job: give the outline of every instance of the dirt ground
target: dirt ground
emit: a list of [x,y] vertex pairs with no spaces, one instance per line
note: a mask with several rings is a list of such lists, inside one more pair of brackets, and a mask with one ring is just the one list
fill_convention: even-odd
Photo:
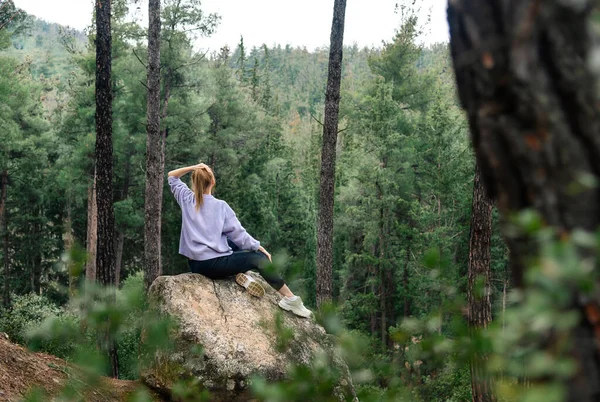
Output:
[[[34,353],[21,346],[11,343],[5,334],[0,333],[0,401],[12,402],[21,400],[31,389],[36,387],[44,390],[47,396],[43,397],[43,401],[51,399],[51,396],[59,394],[68,382],[75,384],[74,399],[88,402],[127,401],[135,390],[142,387],[138,381],[125,381],[102,377],[99,384],[89,385],[84,386],[80,370],[61,359],[44,353]],[[157,395],[152,395],[154,401],[160,401]],[[81,391],[82,387],[88,391]]]

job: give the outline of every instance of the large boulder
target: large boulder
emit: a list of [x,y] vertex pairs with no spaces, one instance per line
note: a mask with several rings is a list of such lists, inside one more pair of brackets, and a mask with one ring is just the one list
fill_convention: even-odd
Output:
[[[336,355],[330,335],[312,319],[301,318],[280,309],[277,304],[281,297],[258,275],[250,274],[264,286],[266,293],[264,297],[259,299],[251,296],[232,280],[212,280],[200,275],[190,273],[173,276],[164,276],[157,278],[150,288],[150,297],[162,314],[167,314],[178,322],[178,329],[172,335],[176,351],[168,353],[157,353],[151,360],[151,364],[142,370],[142,379],[146,384],[162,393],[169,394],[175,384],[183,379],[196,380],[202,388],[209,390],[214,401],[246,401],[250,399],[249,383],[254,376],[258,375],[269,381],[286,380],[288,368],[292,363],[310,366],[315,355],[324,353],[332,358],[336,367],[343,373],[335,391],[340,400],[353,400],[355,395],[347,366]],[[203,348],[203,354],[189,353],[198,344]],[[286,336],[281,337],[282,327]]]

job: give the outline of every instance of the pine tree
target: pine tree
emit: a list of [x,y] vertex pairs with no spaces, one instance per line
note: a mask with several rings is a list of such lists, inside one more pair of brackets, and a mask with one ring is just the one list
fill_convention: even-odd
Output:
[[256,102],[258,102],[258,92],[260,83],[258,70],[259,64],[258,58],[254,56],[254,62],[252,71],[251,82],[251,93],[252,99]]
[[[476,167],[473,189],[472,211],[469,250],[467,299],[468,297],[468,317],[469,325],[474,329],[486,328],[492,320],[491,289],[491,263],[490,246],[492,234],[492,212],[493,204],[487,196],[481,177],[480,169]],[[478,402],[489,402],[495,400],[492,391],[492,384],[485,372],[485,356],[478,355],[472,357],[471,366],[471,377],[473,401]]]
[[242,84],[246,84],[246,63],[247,59],[246,52],[244,44],[243,36],[240,36],[240,41],[238,45],[239,55],[237,61],[237,65],[238,69],[239,79]]
[[335,0],[331,36],[329,63],[329,73],[327,82],[321,163],[319,202],[319,212],[317,234],[318,239],[317,252],[317,305],[319,306],[327,301],[331,301],[333,296],[333,217],[335,177],[336,148],[338,129],[339,109],[342,67],[344,26],[346,5],[346,0]]
[[155,279],[162,273],[161,256],[161,222],[162,186],[163,178],[161,172],[162,151],[160,125],[160,45],[161,17],[161,5],[160,0],[149,0],[149,12],[150,20],[148,32],[148,84],[147,117],[146,174],[144,254],[145,258],[145,286],[147,290]]
[[[97,180],[98,232],[97,259],[97,276],[100,283],[106,286],[113,286],[115,279],[114,230],[114,215],[112,178],[113,174],[112,113],[112,102],[113,98],[111,73],[112,69],[112,63],[111,0],[96,0],[96,110],[96,156]],[[115,342],[111,334],[107,333],[102,341],[107,348],[113,377],[118,378],[118,359]]]

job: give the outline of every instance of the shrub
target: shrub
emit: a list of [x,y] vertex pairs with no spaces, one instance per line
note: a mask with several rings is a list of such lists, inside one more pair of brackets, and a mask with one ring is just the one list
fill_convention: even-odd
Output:
[[47,297],[31,293],[24,295],[12,295],[13,302],[11,310],[0,308],[0,332],[5,332],[9,337],[11,341],[21,344],[26,344],[26,334],[29,328],[40,325],[45,320],[50,317],[58,315],[61,311],[59,307],[49,300]]

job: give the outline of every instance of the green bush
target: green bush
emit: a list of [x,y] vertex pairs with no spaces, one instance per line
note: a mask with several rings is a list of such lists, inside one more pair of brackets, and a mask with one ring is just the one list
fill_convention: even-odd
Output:
[[464,366],[460,367],[453,361],[449,361],[446,365],[436,376],[428,375],[423,378],[423,383],[419,388],[419,392],[423,400],[434,402],[460,402],[472,400],[471,391],[471,380],[469,366]]
[[61,311],[59,307],[45,297],[31,293],[24,295],[12,295],[13,302],[12,309],[8,310],[0,308],[0,332],[5,332],[13,343],[26,344],[26,334],[30,327],[38,326],[48,318],[53,316],[57,316]]
[[[82,290],[82,298],[68,306],[60,307],[53,303],[46,297],[33,294],[21,296],[15,296],[12,311],[0,310],[0,331],[8,334],[11,341],[26,345],[32,350],[48,353],[67,360],[76,360],[82,350],[97,350],[97,338],[93,322],[96,311],[86,310],[87,300]],[[131,380],[139,378],[138,358],[142,323],[145,307],[143,274],[141,272],[130,276],[123,281],[122,289],[117,291],[117,313],[123,316],[116,336],[120,378]]]

